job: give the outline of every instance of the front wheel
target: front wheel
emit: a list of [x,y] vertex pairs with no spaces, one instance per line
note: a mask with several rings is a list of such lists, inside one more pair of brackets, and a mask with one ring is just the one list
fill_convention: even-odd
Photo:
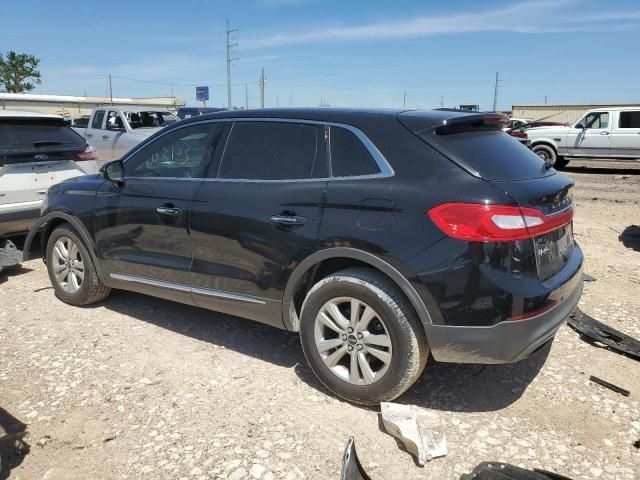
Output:
[[533,152],[546,162],[556,163],[557,158],[555,150],[551,147],[547,145],[535,145],[532,149]]
[[56,228],[51,234],[47,242],[46,255],[48,273],[56,296],[64,302],[76,306],[86,305],[97,302],[105,298],[110,292],[110,288],[104,285],[99,278],[91,257],[80,237],[70,225],[65,224]]
[[303,351],[313,371],[326,387],[338,395],[352,402],[369,405],[392,400],[399,396],[415,382],[425,367],[429,350],[423,328],[403,293],[385,276],[373,270],[361,268],[340,271],[321,280],[309,292],[302,307],[300,330]]

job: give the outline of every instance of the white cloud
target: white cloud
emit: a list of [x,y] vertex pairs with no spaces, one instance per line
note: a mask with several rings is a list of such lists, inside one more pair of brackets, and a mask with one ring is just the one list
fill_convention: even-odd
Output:
[[277,34],[245,41],[244,47],[262,48],[293,44],[336,41],[377,40],[479,32],[547,33],[626,28],[640,19],[640,11],[610,11],[603,14],[585,12],[583,3],[575,0],[529,1],[511,6],[477,12],[435,16],[422,16],[391,21],[356,25],[343,25],[289,33]]

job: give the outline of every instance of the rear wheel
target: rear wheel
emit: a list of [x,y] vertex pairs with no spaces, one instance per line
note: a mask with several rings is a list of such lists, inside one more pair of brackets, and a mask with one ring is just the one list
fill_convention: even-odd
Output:
[[341,397],[359,404],[374,404],[396,398],[409,388],[418,378],[425,366],[429,350],[423,329],[415,313],[403,294],[389,279],[373,270],[357,268],[340,271],[321,280],[309,292],[302,307],[300,332],[303,349],[311,368],[324,385]]
[[91,257],[87,249],[77,233],[68,225],[61,225],[52,232],[48,240],[46,252],[47,266],[50,279],[57,297],[66,303],[77,306],[90,304],[104,299],[110,292],[110,288],[106,286],[100,281]]

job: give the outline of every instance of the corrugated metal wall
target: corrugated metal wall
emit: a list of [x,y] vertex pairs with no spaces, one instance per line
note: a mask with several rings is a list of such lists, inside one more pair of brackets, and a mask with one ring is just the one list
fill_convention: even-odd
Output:
[[543,119],[556,122],[567,123],[572,123],[580,118],[583,113],[589,110],[610,107],[635,107],[639,104],[590,104],[532,104],[528,105],[525,104],[521,105],[512,105],[512,117],[517,118],[530,118],[535,120],[539,120]]

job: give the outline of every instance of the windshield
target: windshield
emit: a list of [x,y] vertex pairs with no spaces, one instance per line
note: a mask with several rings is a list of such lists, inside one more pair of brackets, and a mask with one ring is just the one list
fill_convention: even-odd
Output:
[[178,121],[176,117],[165,111],[137,111],[133,112],[125,112],[123,113],[132,129],[145,128],[155,128],[167,126]]

